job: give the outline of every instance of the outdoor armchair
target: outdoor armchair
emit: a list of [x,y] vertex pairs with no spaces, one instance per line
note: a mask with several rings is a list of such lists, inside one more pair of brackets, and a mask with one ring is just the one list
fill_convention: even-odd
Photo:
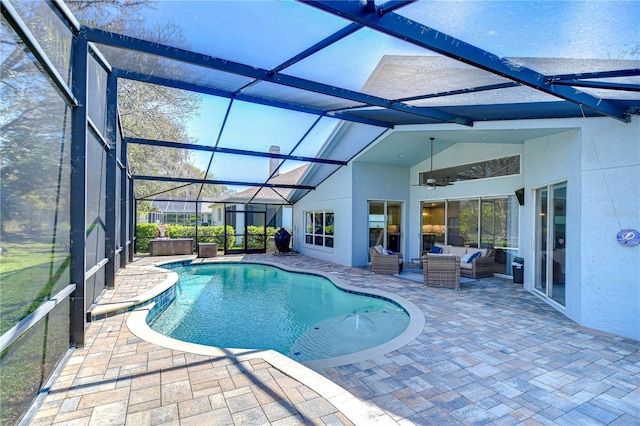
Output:
[[370,247],[369,249],[372,267],[372,272],[382,274],[399,274],[403,268],[403,257],[401,253],[385,254],[380,254],[374,247]]
[[492,277],[494,270],[494,250],[489,250],[488,256],[482,256],[472,260],[471,267],[461,268],[461,274],[462,276],[476,279],[486,277]]
[[422,259],[424,280],[425,285],[430,287],[449,288],[460,289],[460,257],[454,255],[444,254],[428,254]]

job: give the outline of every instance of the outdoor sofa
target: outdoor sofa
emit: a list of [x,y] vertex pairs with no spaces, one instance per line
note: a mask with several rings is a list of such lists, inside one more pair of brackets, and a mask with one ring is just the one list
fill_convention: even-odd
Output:
[[[432,248],[432,253],[438,252],[440,254],[451,254],[459,257],[460,275],[466,277],[475,279],[485,277],[493,277],[495,250],[491,248],[482,248],[462,246],[445,245],[435,244]],[[423,253],[422,259],[423,271],[424,269],[424,261],[426,253]]]

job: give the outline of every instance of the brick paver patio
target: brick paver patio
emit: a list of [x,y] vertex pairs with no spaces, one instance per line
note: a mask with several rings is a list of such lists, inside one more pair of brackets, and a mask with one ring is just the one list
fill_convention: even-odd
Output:
[[[372,413],[364,424],[468,425],[472,424],[523,425],[640,425],[640,342],[580,327],[511,280],[491,278],[463,284],[461,290],[435,289],[395,276],[374,275],[365,268],[349,268],[296,255],[282,257],[269,254],[244,256],[244,260],[261,260],[333,274],[355,287],[380,289],[404,297],[419,307],[427,320],[422,334],[403,348],[359,362],[318,371],[365,403]],[[86,347],[74,351],[31,420],[31,424],[126,424],[287,425],[298,424],[351,425],[348,416],[329,402],[331,398],[320,395],[300,381],[291,378],[260,358],[240,361],[231,357],[208,357],[164,348],[135,337],[126,326],[127,313],[91,322]],[[144,266],[167,258],[140,258],[118,274],[116,290],[106,291],[101,300],[102,304],[115,303],[147,291],[165,278],[162,272],[149,272]]]

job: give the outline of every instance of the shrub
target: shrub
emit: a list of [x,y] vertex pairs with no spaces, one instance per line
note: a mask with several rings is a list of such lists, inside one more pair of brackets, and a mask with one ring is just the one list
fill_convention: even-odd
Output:
[[[247,247],[251,249],[254,248],[261,248],[265,246],[264,230],[264,226],[247,226],[248,234],[248,242]],[[267,231],[266,233],[267,239],[271,236],[273,236],[277,230],[277,228],[271,227],[267,227]]]
[[[158,225],[153,223],[138,223],[136,226],[136,253],[150,253],[150,241],[155,238]],[[224,226],[200,226],[198,229],[198,238],[197,242],[202,242],[217,243],[220,248],[224,247]],[[195,240],[196,227],[174,224],[168,225],[168,232],[171,238],[192,238]],[[231,225],[226,226],[228,236],[227,241],[227,248],[232,248],[235,241],[235,230]]]
[[[223,226],[207,226],[203,227],[198,227],[198,242],[211,243],[217,243],[219,248],[224,247],[224,230]],[[227,242],[227,249],[232,247],[235,241],[235,231],[233,227],[227,224],[226,228],[228,237]]]

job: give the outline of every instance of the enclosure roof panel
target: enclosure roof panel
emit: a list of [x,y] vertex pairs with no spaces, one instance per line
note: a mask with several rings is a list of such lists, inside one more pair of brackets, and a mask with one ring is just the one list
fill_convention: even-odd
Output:
[[[294,188],[284,188],[286,201],[293,203],[397,125],[452,123],[470,129],[479,121],[602,116],[627,122],[640,108],[640,1],[575,1],[551,2],[529,1],[397,1],[267,0],[247,2],[229,1],[166,1],[135,4],[127,8],[75,2],[68,4],[82,25],[80,34],[86,37],[121,79],[163,86],[198,94],[191,116],[182,123],[187,129],[178,140],[159,136],[155,138],[178,145],[161,144],[158,149],[187,149],[182,144],[194,144],[189,157],[202,176],[188,170],[175,170],[182,185],[200,186],[199,197],[205,197],[202,188],[225,182],[239,194],[264,199],[284,193],[272,184],[271,161],[304,161],[306,169]],[[125,134],[135,144],[135,138],[153,139],[154,135]]]

